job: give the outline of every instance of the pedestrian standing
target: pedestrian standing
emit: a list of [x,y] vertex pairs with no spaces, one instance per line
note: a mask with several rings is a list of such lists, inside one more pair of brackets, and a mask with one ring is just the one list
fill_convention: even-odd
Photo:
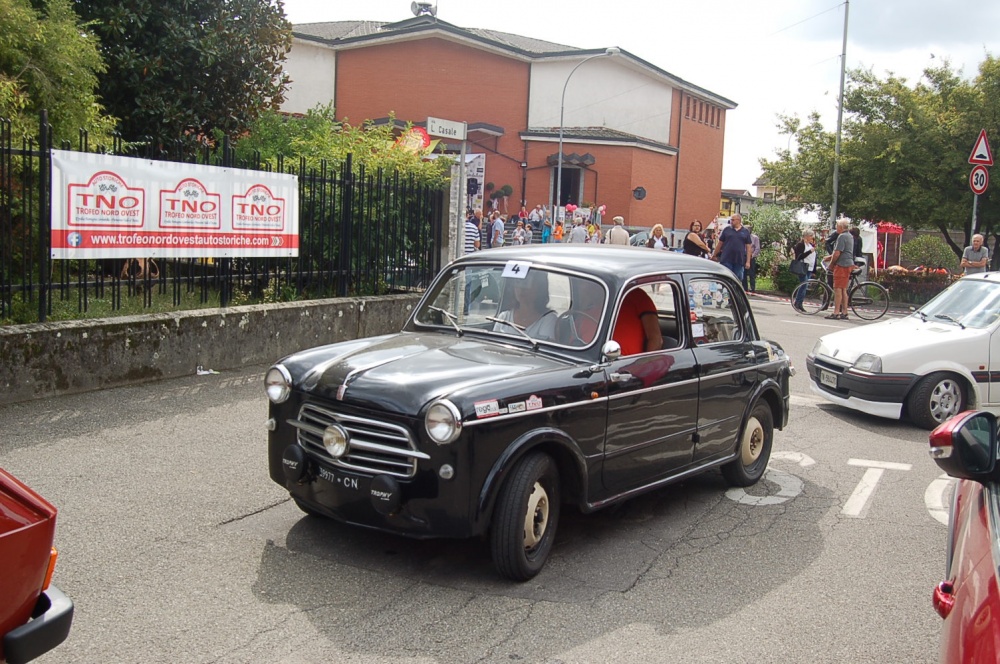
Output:
[[683,253],[694,256],[703,257],[710,255],[711,251],[700,235],[702,231],[702,225],[699,220],[695,220],[690,224],[688,233],[683,242]]
[[607,235],[607,244],[628,246],[630,237],[628,232],[624,227],[624,218],[621,216],[615,216],[613,219],[613,227],[609,231]]
[[743,276],[742,283],[745,291],[749,293],[756,293],[757,259],[761,250],[760,238],[753,230],[752,224],[747,223],[745,228],[750,232],[751,242],[751,258],[750,263]]
[[848,231],[849,222],[845,220],[837,220],[837,237],[833,252],[831,256],[830,265],[833,271],[834,307],[834,312],[825,318],[830,319],[848,320],[847,309],[848,302],[847,289],[851,272],[854,267],[854,239]]
[[470,254],[479,250],[481,246],[481,232],[478,218],[473,214],[466,219],[464,229],[464,254]]
[[[798,275],[800,285],[809,279],[815,270],[816,260],[815,233],[810,229],[805,229],[802,233],[802,239],[793,248],[794,256],[794,260],[803,261],[807,270],[802,274]],[[796,296],[793,306],[797,311],[803,311],[803,303],[806,289],[797,289]]]
[[562,243],[564,235],[564,225],[562,220],[555,220],[552,232],[552,241],[555,243]]
[[653,226],[649,237],[646,243],[647,248],[668,250],[669,248],[662,224],[657,223]]
[[582,218],[576,217],[573,221],[573,227],[569,233],[567,240],[568,243],[586,243],[588,240],[588,234],[587,229],[583,224]]
[[541,240],[544,245],[552,241],[553,226],[551,219],[543,213],[542,220],[542,227]]
[[499,211],[494,211],[492,215],[491,224],[491,229],[492,241],[491,246],[494,248],[499,248],[503,246],[505,229],[504,222]]
[[718,259],[721,264],[729,269],[742,284],[744,272],[749,268],[751,260],[751,238],[749,230],[742,226],[742,215],[736,214],[731,219],[731,225],[724,229],[719,238],[713,254],[713,259]]
[[972,245],[965,248],[963,254],[961,261],[961,265],[964,269],[964,275],[967,275],[986,272],[989,261],[989,251],[987,247],[984,243],[984,237],[980,234],[975,234],[972,238]]

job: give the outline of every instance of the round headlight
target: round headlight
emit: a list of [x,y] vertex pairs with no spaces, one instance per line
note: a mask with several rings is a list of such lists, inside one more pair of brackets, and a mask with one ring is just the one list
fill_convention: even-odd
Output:
[[323,444],[327,452],[334,458],[339,458],[346,454],[349,448],[349,437],[345,429],[339,425],[335,424],[325,428],[323,435]]
[[265,388],[269,399],[274,403],[281,403],[285,401],[289,398],[291,390],[291,377],[287,370],[281,365],[276,365],[267,372],[265,379]]
[[436,443],[440,445],[451,443],[460,435],[462,427],[461,416],[456,406],[449,401],[443,400],[431,405],[426,414],[425,425],[428,436]]

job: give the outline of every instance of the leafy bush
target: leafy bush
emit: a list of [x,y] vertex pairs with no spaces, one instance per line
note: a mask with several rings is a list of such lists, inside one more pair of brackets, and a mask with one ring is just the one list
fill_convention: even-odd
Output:
[[790,295],[799,284],[799,275],[794,274],[789,271],[790,260],[776,264],[773,274],[773,283],[776,290]]
[[762,247],[778,244],[785,254],[790,253],[792,248],[801,238],[801,226],[796,217],[796,210],[773,204],[755,206],[744,215],[744,221],[752,225],[754,231],[760,238]]
[[959,259],[943,239],[933,235],[921,235],[912,240],[905,242],[901,248],[901,256],[910,264],[921,265],[931,268],[945,268],[953,272],[959,268]]
[[897,274],[883,271],[878,274],[876,280],[888,289],[891,301],[910,304],[922,305],[931,299],[952,283],[952,279],[949,275],[935,274]]

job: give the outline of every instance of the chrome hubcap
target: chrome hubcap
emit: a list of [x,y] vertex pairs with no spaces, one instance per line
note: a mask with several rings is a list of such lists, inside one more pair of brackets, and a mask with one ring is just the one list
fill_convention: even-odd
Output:
[[539,544],[546,531],[549,514],[549,500],[546,492],[540,482],[536,482],[531,493],[528,498],[524,524],[524,549],[532,549]]
[[935,387],[930,396],[929,408],[932,416],[937,422],[943,422],[958,413],[961,407],[961,392],[959,386],[954,380],[948,379],[939,382]]
[[760,456],[764,446],[764,432],[760,423],[755,417],[751,417],[748,421],[744,433],[741,448],[742,463],[746,466],[752,465]]

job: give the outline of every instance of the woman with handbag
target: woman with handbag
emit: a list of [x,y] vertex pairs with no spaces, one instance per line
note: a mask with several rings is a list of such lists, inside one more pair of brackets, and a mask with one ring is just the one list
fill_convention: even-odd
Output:
[[[802,240],[793,247],[794,257],[789,269],[792,273],[798,275],[800,285],[808,280],[815,270],[816,262],[815,234],[813,230],[807,229],[802,232]],[[806,289],[797,289],[797,296],[793,306],[796,310],[801,311]]]

